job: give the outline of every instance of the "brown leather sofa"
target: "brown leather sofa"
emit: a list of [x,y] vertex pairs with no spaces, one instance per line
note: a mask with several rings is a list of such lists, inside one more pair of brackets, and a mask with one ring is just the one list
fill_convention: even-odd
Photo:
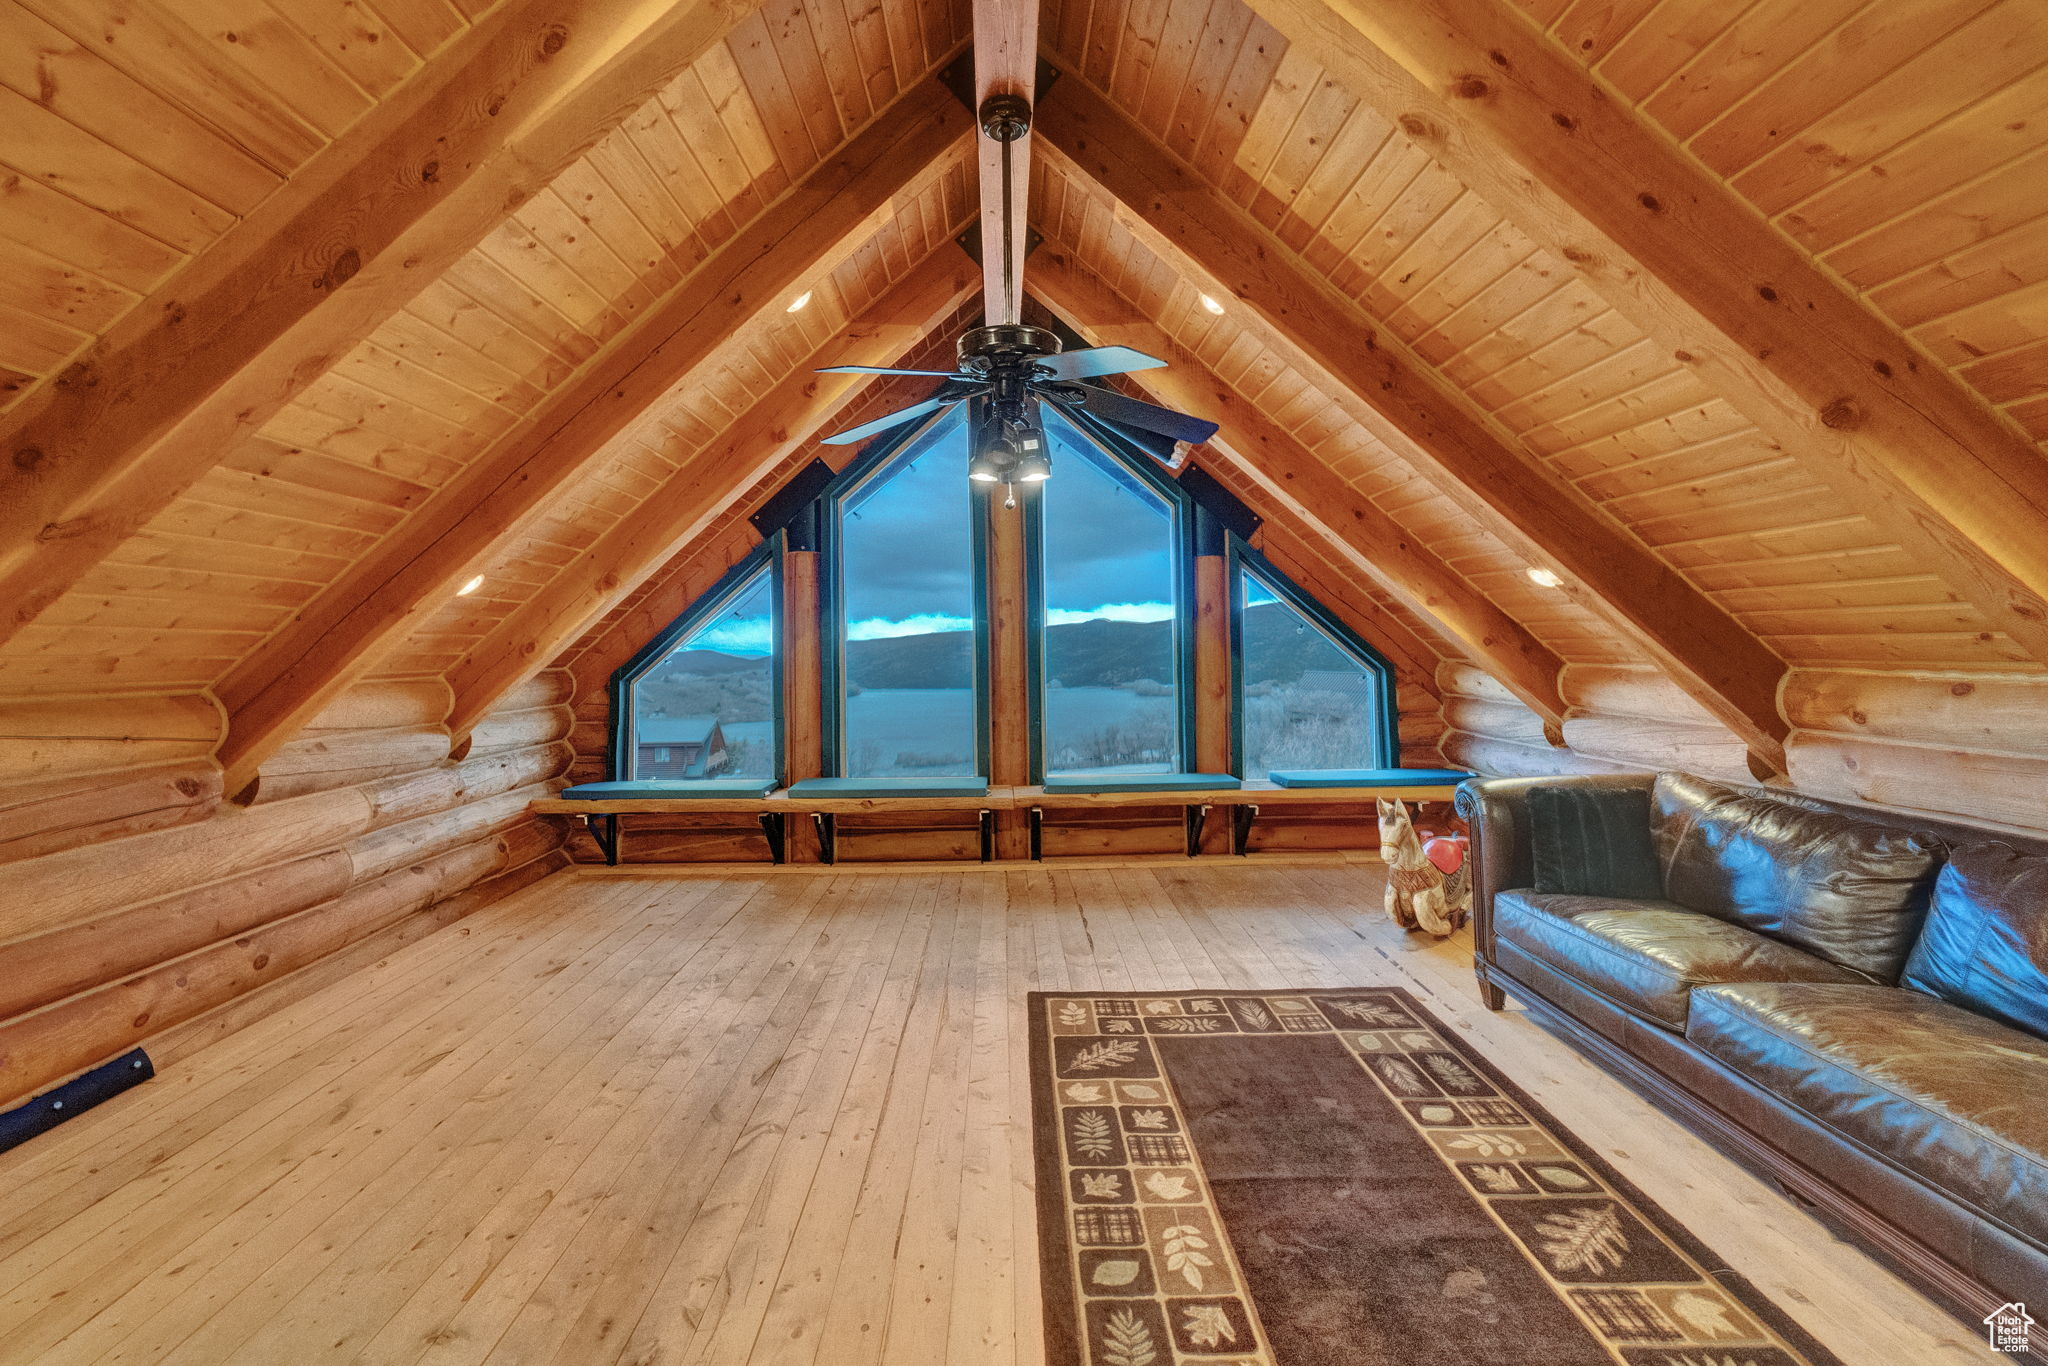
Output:
[[2048,1307],[2048,844],[1760,789],[1727,787],[1680,774],[1468,781],[1457,798],[1473,837],[1475,966],[1488,1006],[1499,1010],[1505,993],[1717,1144],[1776,1181],[1785,1192],[1973,1320],[2012,1300]]

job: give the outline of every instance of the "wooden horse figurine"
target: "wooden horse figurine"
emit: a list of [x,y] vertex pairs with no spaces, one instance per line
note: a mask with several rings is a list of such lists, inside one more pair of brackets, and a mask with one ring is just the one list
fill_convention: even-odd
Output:
[[1385,898],[1386,912],[1405,929],[1422,929],[1437,937],[1448,936],[1464,924],[1470,905],[1470,884],[1461,846],[1451,839],[1431,839],[1427,848],[1415,829],[1404,802],[1383,798],[1378,801],[1380,852],[1389,869]]

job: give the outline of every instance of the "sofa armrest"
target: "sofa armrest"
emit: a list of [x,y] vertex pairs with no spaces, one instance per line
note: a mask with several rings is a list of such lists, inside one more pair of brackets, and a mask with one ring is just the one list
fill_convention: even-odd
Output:
[[1458,786],[1455,811],[1466,821],[1469,831],[1473,929],[1475,953],[1483,962],[1493,962],[1493,898],[1498,892],[1531,886],[1535,880],[1527,793],[1536,787],[1569,787],[1648,792],[1656,781],[1653,773],[1636,773],[1469,780]]

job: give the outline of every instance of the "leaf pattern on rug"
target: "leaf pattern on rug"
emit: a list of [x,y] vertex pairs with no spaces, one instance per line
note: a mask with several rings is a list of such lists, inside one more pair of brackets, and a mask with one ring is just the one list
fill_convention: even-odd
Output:
[[1556,1272],[1602,1274],[1619,1266],[1629,1246],[1627,1236],[1621,1225],[1617,1206],[1607,1204],[1548,1215],[1536,1224],[1535,1229],[1543,1238],[1539,1248]]
[[1470,1150],[1482,1157],[1511,1156],[1522,1154],[1528,1150],[1523,1142],[1508,1135],[1489,1132],[1472,1132],[1448,1141],[1447,1147]]
[[1129,1115],[1132,1128],[1146,1130],[1166,1130],[1169,1126],[1169,1118],[1163,1109],[1136,1109]]
[[1163,1200],[1183,1200],[1195,1195],[1185,1176],[1156,1171],[1146,1178],[1145,1186],[1157,1198]]
[[1461,1063],[1447,1055],[1432,1054],[1423,1060],[1428,1071],[1453,1092],[1464,1092],[1485,1089],[1475,1074]]
[[1074,1144],[1076,1151],[1087,1157],[1105,1159],[1111,1155],[1112,1149],[1110,1120],[1103,1111],[1086,1110],[1075,1113],[1073,1124]]
[[1762,1366],[1757,1357],[1746,1353],[1739,1357],[1733,1354],[1715,1353],[1700,1354],[1689,1352],[1681,1356],[1670,1359],[1669,1366]]
[[1150,1327],[1130,1309],[1120,1309],[1111,1313],[1106,1320],[1101,1359],[1109,1366],[1150,1366],[1157,1358],[1157,1351]]
[[1093,1198],[1116,1200],[1122,1199],[1121,1174],[1116,1172],[1100,1173],[1084,1173],[1080,1173],[1084,1195]]
[[1255,999],[1251,999],[1238,1002],[1238,1009],[1246,1023],[1255,1029],[1265,1030],[1273,1027],[1273,1017],[1261,1002]]
[[1096,1104],[1102,1102],[1106,1096],[1105,1087],[1100,1083],[1078,1083],[1071,1083],[1065,1088],[1068,1099],[1075,1104]]
[[1087,1007],[1077,1001],[1068,1001],[1059,1006],[1058,1019],[1061,1024],[1072,1027],[1084,1024],[1088,1017]]
[[1329,1003],[1333,1008],[1346,1017],[1360,1022],[1382,1026],[1405,1027],[1413,1023],[1406,1014],[1378,1003],[1359,1001],[1339,1001]]
[[1182,1329],[1188,1340],[1200,1346],[1212,1348],[1236,1341],[1236,1333],[1229,1321],[1226,1311],[1219,1305],[1195,1305],[1186,1309]]
[[1136,1059],[1139,1046],[1137,1040],[1106,1040],[1100,1043],[1083,1048],[1076,1053],[1070,1065],[1071,1069],[1077,1071],[1087,1071],[1130,1063]]
[[1221,1031],[1223,1027],[1221,1019],[1202,1017],[1183,1017],[1162,1018],[1156,1022],[1155,1027],[1159,1031],[1177,1033],[1208,1033]]
[[1486,1185],[1491,1192],[1510,1192],[1519,1189],[1521,1184],[1513,1168],[1496,1165],[1480,1165],[1472,1168],[1473,1174]]
[[1708,1339],[1739,1336],[1743,1329],[1731,1319],[1728,1306],[1716,1298],[1689,1291],[1675,1295],[1669,1308],[1699,1337]]
[[1089,1278],[1093,1284],[1115,1288],[1131,1284],[1137,1279],[1141,1269],[1140,1263],[1130,1259],[1114,1259],[1098,1262]]
[[1162,1237],[1168,1270],[1182,1275],[1197,1291],[1205,1286],[1203,1268],[1214,1264],[1203,1250],[1211,1246],[1197,1227],[1188,1225],[1173,1225],[1162,1231]]
[[1192,1012],[1210,1013],[1219,1011],[1222,1007],[1212,998],[1192,998],[1186,1004],[1186,1009]]
[[1432,1089],[1412,1065],[1403,1059],[1390,1057],[1381,1060],[1380,1071],[1383,1079],[1396,1090],[1404,1094],[1426,1094]]

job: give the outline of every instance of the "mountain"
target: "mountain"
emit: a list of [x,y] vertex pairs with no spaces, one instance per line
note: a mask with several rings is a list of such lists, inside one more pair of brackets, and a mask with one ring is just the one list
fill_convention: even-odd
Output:
[[[1136,623],[1098,620],[1048,628],[1046,635],[1046,674],[1066,687],[1116,687],[1142,679],[1168,680],[1173,671],[1171,622]],[[934,686],[934,679],[961,685],[972,673],[974,633],[960,631],[852,642],[846,649],[848,680],[862,688],[910,688]],[[1266,603],[1247,608],[1242,618],[1247,650],[1261,676],[1252,682],[1292,682],[1306,670],[1345,667],[1325,637],[1281,603]]]

